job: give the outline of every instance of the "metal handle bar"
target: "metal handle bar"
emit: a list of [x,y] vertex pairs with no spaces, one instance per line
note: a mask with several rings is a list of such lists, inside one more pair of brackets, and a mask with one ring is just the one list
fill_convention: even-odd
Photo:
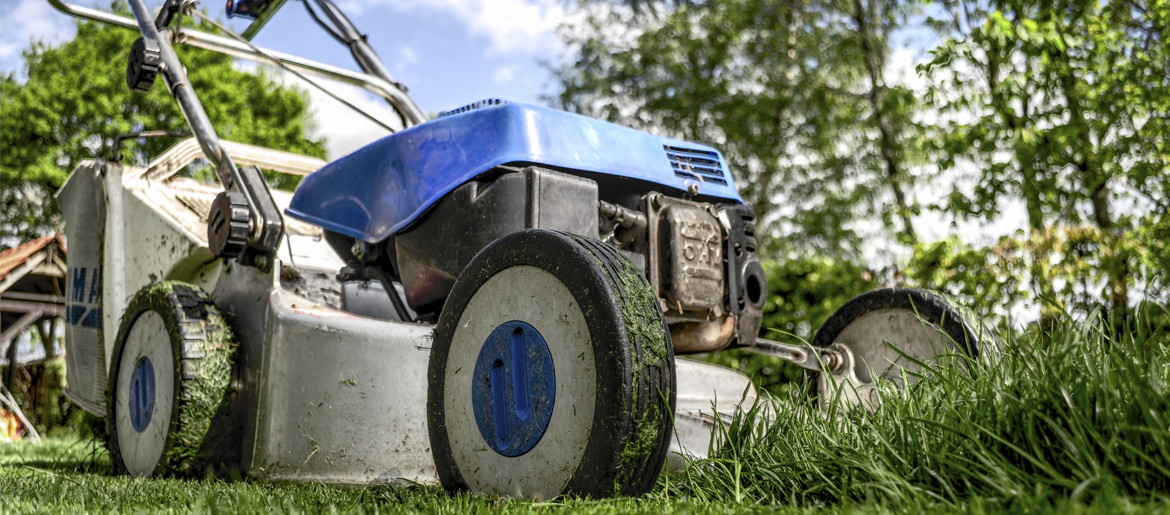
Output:
[[[409,95],[385,80],[367,74],[355,72],[341,68],[262,48],[263,52],[299,72],[360,87],[385,99],[402,114],[409,127],[426,121],[427,117]],[[275,64],[265,57],[258,54],[246,45],[227,38],[192,29],[175,29],[179,41],[189,45],[264,64]],[[139,24],[133,19],[56,0],[47,0],[53,7],[66,14],[139,31]]]
[[[136,17],[135,27],[146,41],[148,48],[157,45],[156,51],[160,57],[159,73],[163,78],[172,96],[177,102],[194,135],[198,140],[206,156],[216,167],[222,183],[229,188],[235,184],[243,182],[236,167],[231,163],[230,156],[224,153],[220,147],[218,137],[186,76],[185,71],[173,49],[167,42],[168,34],[164,36],[170,29],[164,28],[160,31],[149,12],[144,0],[130,0],[129,4]],[[255,205],[251,198],[249,204]]]

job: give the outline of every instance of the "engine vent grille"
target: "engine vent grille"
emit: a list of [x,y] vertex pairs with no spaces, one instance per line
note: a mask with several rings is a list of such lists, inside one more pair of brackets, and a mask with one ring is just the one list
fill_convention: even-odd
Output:
[[664,145],[664,149],[676,176],[723,185],[727,185],[720,156],[714,151],[687,148]]
[[506,100],[496,99],[485,99],[455,109],[439,113],[437,118],[441,118],[458,114],[486,107],[500,105],[508,103]]

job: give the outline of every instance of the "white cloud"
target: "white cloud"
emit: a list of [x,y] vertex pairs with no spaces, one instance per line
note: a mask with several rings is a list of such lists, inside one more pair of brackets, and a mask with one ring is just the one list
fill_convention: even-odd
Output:
[[75,27],[70,17],[55,10],[45,0],[20,0],[14,4],[8,1],[0,3],[0,23],[4,28],[0,33],[0,70],[15,71],[22,67],[21,51],[28,47],[31,41],[40,40],[49,43],[57,43],[72,38],[75,32]]
[[498,84],[506,84],[511,82],[515,77],[515,71],[513,67],[509,66],[500,66],[494,71],[492,81]]
[[414,48],[410,46],[403,46],[399,52],[401,62],[408,64],[412,64],[418,61],[418,55]]
[[890,54],[885,70],[886,80],[892,85],[902,85],[914,91],[923,92],[927,90],[926,79],[917,73],[916,66],[924,62],[920,53],[909,47],[895,47]]
[[364,2],[343,2],[343,10],[357,16],[374,4],[380,4],[398,11],[436,11],[439,16],[452,16],[464,23],[470,33],[487,38],[490,43],[487,51],[498,53],[544,54],[550,50],[559,50],[560,44],[553,31],[565,18],[567,14],[561,0],[368,0]]

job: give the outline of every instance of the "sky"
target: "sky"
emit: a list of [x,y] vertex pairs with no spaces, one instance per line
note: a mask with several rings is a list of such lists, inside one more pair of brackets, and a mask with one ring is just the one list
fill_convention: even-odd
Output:
[[[558,62],[563,48],[554,31],[567,15],[562,0],[334,0],[363,33],[398,82],[403,83],[424,112],[440,112],[487,98],[500,98],[516,102],[541,103],[540,97],[551,90],[552,78],[548,65]],[[34,39],[51,43],[69,40],[74,34],[74,18],[55,10],[46,0],[0,0],[0,71],[23,74],[21,53]],[[301,0],[289,0],[252,42],[256,45],[360,72],[346,47],[332,38],[311,20]],[[329,158],[341,157],[387,134],[384,130],[292,76],[284,79],[307,88],[316,112],[317,131],[326,138]],[[386,103],[369,93],[326,80],[316,81],[384,121],[394,120]],[[222,21],[225,17],[220,0],[203,2],[211,15]],[[241,33],[250,20],[234,17],[228,26]],[[109,0],[71,0],[81,6],[107,5]],[[152,10],[162,4],[161,0],[146,0]]]

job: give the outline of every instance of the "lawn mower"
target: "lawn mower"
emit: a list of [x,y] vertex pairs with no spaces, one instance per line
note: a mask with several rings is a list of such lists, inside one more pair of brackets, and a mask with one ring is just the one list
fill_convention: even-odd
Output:
[[[57,195],[69,233],[67,395],[82,408],[107,419],[109,448],[115,472],[136,476],[195,475],[231,467],[255,479],[357,484],[440,483],[449,490],[543,499],[568,494],[598,498],[649,492],[663,470],[709,454],[716,425],[758,398],[750,379],[734,370],[675,356],[740,348],[784,358],[810,370],[818,395],[877,410],[876,382],[898,377],[943,354],[980,360],[988,340],[982,328],[937,294],[911,289],[874,290],[845,303],[816,333],[811,343],[785,344],[758,337],[769,287],[757,254],[756,214],[742,200],[723,155],[711,146],[664,137],[549,108],[495,100],[476,102],[429,119],[391,75],[352,23],[328,0],[304,0],[314,19],[350,48],[363,74],[256,47],[249,41],[284,1],[228,0],[227,14],[255,19],[242,35],[215,35],[181,26],[182,16],[202,16],[191,0],[168,0],[153,13],[143,0],[128,0],[135,19],[50,0],[59,11],[139,31],[127,63],[127,87],[146,92],[161,75],[194,134],[139,167],[113,157],[80,163]],[[388,100],[405,128],[332,162],[218,139],[172,47],[180,42],[279,67],[291,73],[358,85]],[[293,194],[270,189],[260,170],[305,175]],[[218,183],[180,177],[179,172],[199,158],[213,168]]]

